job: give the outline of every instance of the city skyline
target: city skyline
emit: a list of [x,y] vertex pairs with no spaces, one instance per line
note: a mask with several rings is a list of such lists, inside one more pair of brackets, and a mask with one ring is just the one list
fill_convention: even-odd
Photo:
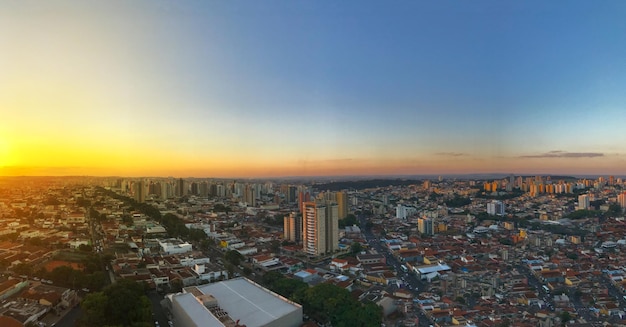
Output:
[[402,2],[391,4],[365,1],[345,2],[175,2],[163,1],[108,2],[61,1],[57,2],[11,1],[0,4],[0,89],[0,176],[45,175],[245,177],[474,174],[489,173],[588,175],[626,175],[626,155],[621,144],[626,137],[626,95],[623,91],[626,80],[625,3],[607,0],[600,6],[586,1],[502,3],[497,1],[455,2]]

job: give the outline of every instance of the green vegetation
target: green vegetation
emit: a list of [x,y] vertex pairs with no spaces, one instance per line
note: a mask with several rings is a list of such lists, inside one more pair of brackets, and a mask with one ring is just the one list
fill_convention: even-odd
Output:
[[225,253],[224,258],[227,261],[236,266],[240,264],[242,260],[245,260],[244,256],[237,251],[235,250],[230,250]]
[[277,214],[273,216],[267,216],[265,212],[261,212],[257,217],[264,223],[268,225],[275,226],[283,226],[284,222],[284,219],[285,215],[279,214]]
[[339,220],[339,228],[344,228],[347,226],[359,225],[357,217],[353,214],[349,214],[344,218]]
[[362,245],[358,242],[353,242],[351,245],[350,250],[351,248],[351,253],[355,254],[358,253],[359,253],[364,250],[363,249]]
[[122,326],[145,327],[152,326],[152,322],[151,315],[152,313],[150,300],[144,295],[145,291],[142,285],[131,280],[123,279],[116,283],[107,287],[101,292],[90,293],[81,304],[83,315],[77,323],[78,327],[99,326]]
[[482,190],[474,195],[474,196],[478,198],[482,198],[500,200],[514,199],[524,194],[525,192],[519,189],[514,189],[510,192],[507,192],[502,194],[494,195],[493,195],[489,192],[482,191]]
[[363,304],[351,297],[350,292],[340,287],[330,284],[323,283],[311,288],[306,289],[303,293],[300,299],[303,306],[304,312],[316,320],[322,322],[330,322],[332,326],[339,327],[358,326],[369,327],[380,326],[382,321],[382,309],[372,302]]
[[219,203],[214,205],[213,210],[215,212],[225,212],[227,215],[231,210],[232,209],[228,206],[225,206],[224,204]]
[[402,179],[373,179],[371,180],[349,181],[342,181],[332,182],[314,185],[313,187],[318,190],[339,191],[347,189],[351,189],[358,190],[362,189],[383,187],[392,186],[404,186],[421,184],[423,182],[420,180]]
[[[122,201],[127,205],[131,207],[131,210],[137,210],[154,220],[162,224],[170,236],[183,238],[193,242],[203,242],[209,238],[204,231],[195,229],[190,229],[186,227],[183,221],[179,219],[176,215],[169,213],[162,216],[159,210],[150,204],[136,202],[134,199],[121,195],[101,187],[97,187],[96,190],[98,193],[102,193],[115,199]],[[227,211],[231,209],[227,207],[223,208]]]
[[602,213],[601,211],[593,210],[577,210],[565,216],[564,218],[568,218],[574,220],[580,219],[591,218],[600,217]]
[[461,197],[460,196],[455,194],[454,198],[445,201],[445,204],[449,207],[463,207],[463,206],[471,204],[471,198]]
[[622,215],[622,209],[619,204],[617,204],[613,203],[615,204],[610,204],[609,207],[608,211],[605,214],[606,217],[618,217]]
[[363,304],[353,298],[347,290],[331,284],[321,284],[311,288],[305,283],[297,280],[287,278],[276,272],[269,272],[263,276],[262,283],[271,290],[283,296],[303,305],[304,313],[308,315],[315,320],[322,323],[330,322],[332,326],[341,327],[356,326],[369,327],[380,326],[382,321],[382,309],[373,303],[369,303]]

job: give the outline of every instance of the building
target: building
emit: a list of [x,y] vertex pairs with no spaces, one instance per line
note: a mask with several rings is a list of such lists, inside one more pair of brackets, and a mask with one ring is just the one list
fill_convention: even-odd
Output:
[[578,200],[578,210],[585,210],[589,209],[590,205],[590,202],[589,195],[585,194],[581,194],[583,195],[579,195]]
[[622,192],[624,193],[619,194],[617,198],[618,202],[623,211],[626,207],[626,192]]
[[145,196],[146,194],[143,181],[139,180],[140,181],[135,181],[133,184],[133,190],[134,200],[139,203],[144,203],[145,201]]
[[297,242],[300,240],[301,229],[301,217],[299,217],[297,213],[293,212],[288,216],[284,216],[284,241]]
[[418,221],[418,231],[422,234],[430,235],[434,235],[435,233],[434,220],[430,218],[419,218]]
[[413,207],[403,206],[402,204],[398,204],[396,208],[396,218],[401,219],[406,219],[406,218],[416,214],[417,213],[417,209]]
[[303,249],[305,253],[316,256],[334,252],[338,249],[339,238],[338,219],[338,204],[331,202],[305,202],[303,205],[303,227],[302,231]]
[[497,215],[501,216],[505,215],[505,205],[501,202],[503,201],[495,201],[495,200],[487,204],[487,213],[491,215]]
[[298,327],[302,325],[302,306],[287,299],[245,278],[238,278],[216,283],[184,288],[182,293],[168,295],[169,304],[173,318],[174,325],[184,327],[215,326],[230,326],[263,327],[267,326],[286,327]]
[[192,251],[192,245],[186,242],[184,242],[178,239],[171,238],[169,239],[159,239],[157,240],[162,252],[166,254],[179,254],[188,252]]
[[336,199],[338,207],[338,217],[339,219],[343,219],[347,217],[348,213],[348,197],[346,192],[341,191],[336,193]]

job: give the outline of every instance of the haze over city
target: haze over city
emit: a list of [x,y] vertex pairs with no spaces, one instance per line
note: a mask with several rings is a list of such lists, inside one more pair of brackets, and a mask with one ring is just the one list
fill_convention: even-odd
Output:
[[0,175],[82,175],[237,177],[499,173],[534,174],[625,174],[626,68],[626,3],[622,1],[514,2],[488,1],[385,2],[367,1],[182,1],[3,1],[0,8]]

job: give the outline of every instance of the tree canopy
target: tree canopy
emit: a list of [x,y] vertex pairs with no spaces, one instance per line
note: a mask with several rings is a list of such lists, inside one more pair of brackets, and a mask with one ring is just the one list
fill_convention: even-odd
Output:
[[382,319],[382,309],[374,303],[369,303],[363,304],[353,298],[346,289],[330,284],[323,283],[311,288],[305,283],[301,281],[284,277],[283,275],[277,272],[269,272],[263,276],[262,283],[271,290],[285,297],[302,304],[305,313],[315,320],[321,323],[325,323],[329,322],[334,326],[338,327],[359,326],[361,327],[380,326]]
[[151,326],[151,315],[152,313],[150,301],[144,293],[143,286],[131,280],[123,279],[107,287],[101,292],[90,293],[81,304],[83,315],[78,323],[78,326],[130,326],[143,327]]
[[339,228],[344,228],[347,226],[359,225],[357,217],[353,214],[349,214],[344,218],[339,220]]

